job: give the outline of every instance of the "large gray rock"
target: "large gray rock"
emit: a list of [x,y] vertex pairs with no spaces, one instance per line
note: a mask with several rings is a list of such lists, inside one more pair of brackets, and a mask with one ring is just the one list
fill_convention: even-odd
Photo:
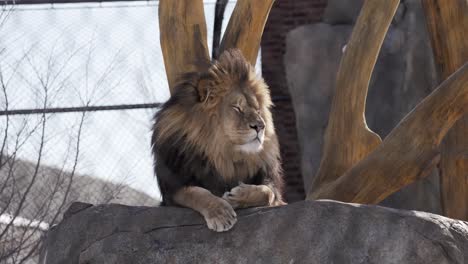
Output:
[[216,233],[208,230],[201,216],[189,209],[170,207],[132,207],[120,205],[74,206],[83,210],[77,210],[48,232],[41,258],[41,263],[57,264],[62,263],[72,264],[157,263],[382,263],[466,263],[468,259],[468,223],[422,212],[396,210],[382,207],[348,204],[329,201],[308,201],[275,208],[257,208],[238,211],[238,221],[232,230],[225,233]]
[[331,25],[338,24],[350,24],[355,22],[358,16],[364,1],[362,0],[327,0],[327,6],[324,11],[323,18],[323,22]]
[[[302,173],[307,191],[319,166],[321,156],[323,136],[327,123],[331,100],[333,96],[335,79],[342,53],[342,49],[349,39],[354,24],[331,25],[324,22],[300,27],[290,32],[287,36],[286,44],[285,65],[288,83],[295,111],[298,136],[300,144]],[[409,111],[436,87],[436,73],[420,0],[406,0],[401,3],[397,13],[397,18],[390,27],[382,47],[371,81],[367,98],[366,117],[369,127],[384,138]],[[383,202],[384,205],[403,209],[421,210],[436,213],[441,213],[438,174],[434,171],[431,175],[403,189]],[[361,1],[335,0],[329,2],[328,13],[332,9],[342,9],[339,4],[355,6],[346,10],[349,23],[359,14],[352,9],[360,6]]]
[[[363,4],[365,0],[328,0],[326,8],[325,8],[322,21],[325,23],[332,25],[341,24],[351,24],[355,23],[360,12]],[[401,0],[401,3],[396,12],[394,16],[394,23],[399,23],[406,10],[406,2],[410,2],[415,0]]]

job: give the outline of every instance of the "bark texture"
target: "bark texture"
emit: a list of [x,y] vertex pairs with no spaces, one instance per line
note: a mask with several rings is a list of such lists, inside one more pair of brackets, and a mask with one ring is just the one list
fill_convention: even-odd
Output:
[[265,24],[274,1],[275,0],[264,0],[260,1],[244,0],[238,0],[228,25],[220,46],[220,52],[232,48],[237,48],[241,50],[245,58],[253,65],[255,65]]
[[[444,1],[430,0],[422,0],[426,16],[427,27],[431,37],[431,42],[433,50],[435,63],[438,69],[440,81],[444,80],[461,67],[468,61],[468,38],[466,35],[468,32],[468,1],[464,0],[448,0]],[[441,161],[439,166],[441,178],[441,201],[444,215],[454,218],[468,220],[468,115],[463,116],[448,133],[441,147]]]
[[462,117],[468,110],[468,62],[463,67],[445,81],[410,113],[401,122],[385,139],[378,148],[341,177],[334,181],[314,190],[311,194],[310,199],[333,199],[347,202],[366,203],[378,203],[391,194],[412,182],[425,176],[439,162],[439,146],[443,138],[456,121]]
[[159,3],[159,13],[160,39],[169,87],[172,92],[179,76],[187,72],[202,71],[208,67],[210,60],[207,44],[207,32],[203,4],[203,0],[161,0]]
[[307,196],[310,200],[313,191],[321,188],[326,184],[337,179],[377,147],[381,142],[380,137],[368,128],[364,116],[367,92],[373,69],[385,36],[399,3],[399,0],[384,1],[370,0],[364,4],[340,64],[337,76],[335,92],[332,103],[329,120],[324,139],[324,151],[318,172]]

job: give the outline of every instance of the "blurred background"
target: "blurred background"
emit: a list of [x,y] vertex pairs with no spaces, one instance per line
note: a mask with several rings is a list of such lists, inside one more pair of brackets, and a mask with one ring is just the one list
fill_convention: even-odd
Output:
[[[37,254],[45,231],[62,219],[63,214],[72,202],[98,203],[118,203],[140,206],[157,206],[161,198],[153,173],[150,142],[152,119],[158,107],[170,97],[159,40],[158,1],[28,0],[0,1],[0,263],[37,263]],[[322,137],[327,123],[335,76],[343,48],[346,44],[363,1],[359,0],[276,0],[265,27],[256,68],[270,87],[274,104],[273,115],[280,142],[286,183],[285,196],[289,203],[304,199],[305,186],[309,186],[320,162]],[[402,0],[381,51],[370,85],[366,114],[369,127],[384,137],[423,97],[430,93],[436,83],[436,74],[419,0]],[[407,187],[383,201],[383,205],[398,208],[423,210],[440,213],[438,175],[435,170],[430,176]],[[209,52],[216,48],[237,1],[233,0],[204,0]]]

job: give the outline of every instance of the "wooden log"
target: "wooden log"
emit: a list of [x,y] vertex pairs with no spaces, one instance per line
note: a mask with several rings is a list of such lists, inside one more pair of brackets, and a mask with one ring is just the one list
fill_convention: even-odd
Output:
[[363,6],[340,64],[328,124],[324,138],[324,147],[320,166],[311,186],[309,194],[318,190],[326,183],[336,180],[358,162],[365,157],[381,143],[380,137],[368,128],[365,119],[365,105],[369,82],[383,41],[399,3],[399,0],[382,1],[378,0],[367,0]]
[[255,65],[265,24],[274,1],[275,0],[238,0],[235,7],[228,24],[227,28],[220,46],[220,53],[226,49],[235,48],[240,49],[246,59],[253,65]]
[[[465,0],[426,0],[422,1],[426,17],[426,22],[430,37],[436,65],[437,66],[440,80],[444,80],[465,63],[468,61],[468,2]],[[441,146],[441,160],[439,165],[441,181],[441,202],[444,215],[453,218],[468,220],[468,115],[463,116],[448,133]]]
[[419,178],[424,177],[428,169],[436,163],[439,155],[439,145],[448,131],[458,119],[468,112],[468,61],[464,66],[446,80],[401,121],[399,125],[388,135],[379,147],[345,174],[333,182],[329,183],[314,191],[310,197],[314,199],[332,199],[347,202],[376,204],[391,194]]
[[159,5],[159,15],[160,37],[161,46],[163,54],[166,72],[171,92],[172,92],[178,77],[182,74],[195,71],[203,71],[209,66],[210,60],[207,44],[207,32],[203,4],[203,0],[160,0]]

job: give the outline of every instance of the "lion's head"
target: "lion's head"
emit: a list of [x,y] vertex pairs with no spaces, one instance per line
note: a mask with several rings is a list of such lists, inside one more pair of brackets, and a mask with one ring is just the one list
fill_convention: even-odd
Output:
[[257,76],[252,66],[245,60],[240,51],[236,49],[225,51],[218,60],[213,62],[206,72],[199,74],[189,74],[182,79],[171,98],[156,117],[155,131],[159,132],[153,136],[153,144],[172,138],[183,139],[186,144],[185,148],[195,149],[212,161],[216,168],[228,176],[239,171],[233,167],[232,163],[239,160],[245,161],[249,168],[247,174],[253,173],[261,163],[276,163],[279,157],[278,146],[271,115],[270,108],[272,104],[268,88],[262,78]]

